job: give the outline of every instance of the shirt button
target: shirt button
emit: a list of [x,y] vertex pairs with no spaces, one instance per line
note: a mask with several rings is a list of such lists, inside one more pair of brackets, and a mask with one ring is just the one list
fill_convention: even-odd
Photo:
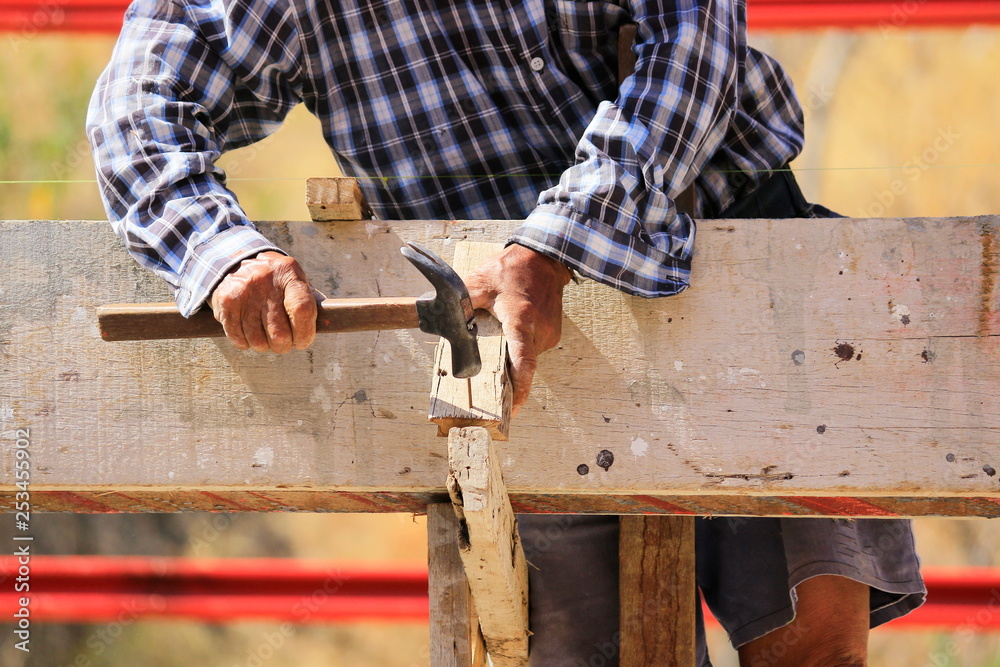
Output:
[[531,59],[529,64],[531,69],[536,72],[539,72],[544,69],[545,65],[545,61],[540,57],[535,57]]

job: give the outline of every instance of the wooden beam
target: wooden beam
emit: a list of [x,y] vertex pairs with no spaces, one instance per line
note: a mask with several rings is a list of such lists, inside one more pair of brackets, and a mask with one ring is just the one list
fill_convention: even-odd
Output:
[[691,667],[695,664],[695,623],[696,605],[694,516],[621,516],[620,521],[620,585],[621,667],[641,667],[648,665]]
[[[509,379],[507,345],[499,321],[485,310],[476,311],[479,345],[483,368],[477,376],[467,379],[455,378],[451,370],[450,342],[441,339],[436,350],[429,418],[438,425],[438,436],[448,437],[450,429],[459,426],[480,426],[488,430],[492,439],[506,441],[508,437],[512,399],[512,385]],[[502,247],[498,244],[467,242],[457,243],[452,267],[462,276],[466,276],[483,261]]]
[[[515,511],[857,516],[1000,516],[1000,394],[994,390],[1000,369],[997,217],[942,219],[701,221],[691,289],[674,298],[649,300],[631,297],[590,281],[567,287],[562,344],[541,357],[532,395],[513,428],[501,462]],[[97,332],[97,305],[169,300],[166,286],[129,260],[106,223],[25,221],[0,223],[0,291],[0,442],[13,443],[16,429],[30,428],[33,508],[66,511],[286,510],[413,511],[445,497],[446,455],[425,421],[435,339],[415,329],[320,336],[310,350],[278,356],[238,352],[223,340],[103,342]],[[426,281],[398,252],[404,241],[417,241],[450,261],[456,242],[471,239],[503,243],[518,221],[356,221],[332,225],[308,222],[259,223],[262,232],[301,261],[312,282],[329,297],[410,296],[426,290]],[[12,447],[0,448],[0,498],[14,498]]]
[[449,434],[449,467],[448,488],[460,526],[459,549],[490,658],[496,667],[521,667],[528,664],[528,581],[526,563],[513,512],[505,487],[497,455],[487,429],[480,427],[452,428]]
[[313,221],[345,221],[368,220],[373,217],[373,211],[363,195],[356,179],[347,177],[335,177],[331,178],[309,178],[306,182],[306,205]]
[[430,664],[434,667],[486,667],[485,647],[459,551],[459,522],[451,503],[431,503],[427,508],[428,546],[428,581],[430,648]]

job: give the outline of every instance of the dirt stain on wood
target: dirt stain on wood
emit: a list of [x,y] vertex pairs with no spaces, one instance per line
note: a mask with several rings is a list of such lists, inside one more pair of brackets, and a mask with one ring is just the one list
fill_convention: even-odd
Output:
[[853,345],[846,343],[838,343],[833,350],[836,356],[842,361],[849,361],[854,358],[855,352]]
[[980,271],[981,275],[980,288],[980,305],[978,335],[982,337],[988,336],[990,332],[990,321],[993,308],[993,297],[996,281],[996,263],[993,250],[994,241],[992,228],[987,224],[983,224],[980,229],[981,246],[982,250]]

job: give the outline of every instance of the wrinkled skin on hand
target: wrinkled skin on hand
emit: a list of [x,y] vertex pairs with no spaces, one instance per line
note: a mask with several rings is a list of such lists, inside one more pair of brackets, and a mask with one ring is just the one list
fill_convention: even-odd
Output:
[[216,319],[223,325],[227,337],[237,349],[284,354],[293,349],[305,349],[313,342],[316,333],[317,303],[323,296],[311,288],[301,267],[296,260],[277,252],[265,251],[252,258],[244,259],[238,268],[227,275],[213,291],[209,302]]
[[558,261],[528,248],[514,244],[490,258],[465,279],[474,307],[487,309],[495,315],[501,323],[509,348],[513,389],[513,416],[517,413],[527,400],[536,368],[538,355],[556,345],[561,338],[562,308],[562,291],[571,278],[571,271]]

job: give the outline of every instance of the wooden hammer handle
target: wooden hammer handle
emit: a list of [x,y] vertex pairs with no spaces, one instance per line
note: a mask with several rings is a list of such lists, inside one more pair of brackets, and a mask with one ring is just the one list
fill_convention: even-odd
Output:
[[[224,336],[224,330],[208,307],[185,319],[173,303],[150,303],[146,304],[110,304],[98,308],[98,320],[101,337],[107,341],[121,341],[216,337]],[[397,298],[325,299],[320,306],[317,318],[317,333],[363,331],[385,329],[418,328],[419,324],[415,297]]]

